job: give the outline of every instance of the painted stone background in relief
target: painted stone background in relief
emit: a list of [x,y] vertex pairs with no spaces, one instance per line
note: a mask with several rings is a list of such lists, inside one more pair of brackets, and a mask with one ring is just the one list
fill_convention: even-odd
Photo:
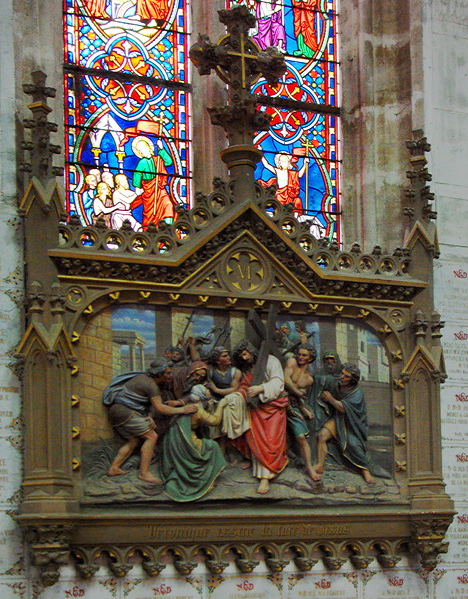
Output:
[[[101,398],[104,389],[115,376],[131,371],[144,371],[154,359],[164,355],[169,346],[175,347],[181,339],[194,338],[202,359],[208,360],[213,347],[223,345],[230,352],[247,335],[253,336],[251,326],[242,312],[175,308],[128,306],[102,312],[90,322],[80,340],[79,353],[81,368],[79,391],[85,503],[144,501],[164,502],[168,500],[161,486],[150,486],[136,477],[140,458],[138,450],[124,464],[128,474],[112,477],[106,475],[121,440],[111,429]],[[284,363],[292,356],[300,343],[306,340],[317,351],[317,359],[310,366],[310,372],[316,375],[323,370],[323,354],[333,351],[341,362],[356,364],[361,372],[361,386],[364,392],[369,427],[367,447],[372,472],[378,478],[375,485],[366,485],[361,476],[327,459],[323,481],[315,484],[304,472],[301,452],[290,430],[287,441],[289,464],[271,484],[268,498],[297,502],[318,503],[394,502],[400,500],[399,489],[392,478],[392,458],[389,366],[385,349],[375,335],[365,328],[342,319],[314,319],[307,317],[300,321],[291,316],[277,317],[273,334]],[[228,461],[238,462],[235,466],[229,464],[219,476],[213,489],[203,497],[202,501],[227,501],[233,498],[249,500],[257,497],[257,483],[250,471],[240,468],[241,456],[232,448],[227,448]],[[158,476],[160,452],[158,448],[151,472]],[[309,441],[315,438],[314,424],[308,424]],[[216,436],[205,430],[201,436]]]

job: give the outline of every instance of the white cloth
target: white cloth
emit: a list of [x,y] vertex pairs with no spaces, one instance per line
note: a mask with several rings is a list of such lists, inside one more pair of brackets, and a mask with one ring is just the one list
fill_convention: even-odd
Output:
[[111,228],[116,230],[120,229],[126,219],[129,221],[131,226],[134,231],[138,232],[142,230],[142,226],[133,216],[130,210],[119,210],[114,211],[111,215],[110,224],[111,222]]
[[279,360],[274,355],[269,355],[268,358],[265,372],[262,384],[264,388],[264,392],[259,394],[260,402],[267,403],[274,400],[280,396],[284,390],[284,374],[282,366]]
[[277,476],[277,474],[272,472],[260,463],[254,455],[252,455],[252,475],[257,478],[262,479],[262,478],[271,480]]
[[[226,396],[227,404],[224,409],[221,430],[225,434],[231,439],[237,438],[250,429],[250,416],[249,409],[245,400],[241,393],[235,392]],[[284,390],[284,373],[280,361],[275,357],[269,354],[263,381],[264,392],[259,394],[259,398],[262,403],[267,403],[279,397]]]
[[226,405],[223,411],[223,416],[221,428],[222,433],[231,439],[237,438],[250,429],[250,419],[249,410],[242,394],[235,392],[226,396]]

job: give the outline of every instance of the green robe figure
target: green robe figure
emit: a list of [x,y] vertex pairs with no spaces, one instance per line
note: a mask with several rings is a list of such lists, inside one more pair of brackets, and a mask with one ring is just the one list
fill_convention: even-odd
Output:
[[132,144],[133,151],[140,159],[136,167],[132,182],[138,195],[131,205],[131,210],[143,205],[143,227],[145,231],[150,223],[158,225],[161,220],[172,223],[174,219],[174,203],[166,190],[168,175],[166,167],[173,163],[168,152],[162,147],[162,143],[158,140],[158,152],[155,156],[154,147],[150,139],[143,136],[135,138]]
[[359,384],[360,372],[356,366],[351,364],[343,364],[340,377],[316,375],[309,399],[315,414],[315,430],[317,434],[317,462],[313,467],[313,479],[317,481],[321,480],[328,452],[337,463],[360,473],[367,484],[373,484],[375,480],[370,473],[367,451],[367,432],[368,428],[366,406],[362,389]]
[[165,492],[173,501],[184,502],[195,501],[208,493],[212,488],[217,477],[226,466],[226,462],[221,452],[219,444],[211,439],[202,439],[198,438],[195,431],[201,423],[214,426],[220,424],[225,403],[224,398],[218,404],[215,414],[209,414],[199,405],[197,412],[192,415],[179,417],[166,433],[163,440],[160,470]]

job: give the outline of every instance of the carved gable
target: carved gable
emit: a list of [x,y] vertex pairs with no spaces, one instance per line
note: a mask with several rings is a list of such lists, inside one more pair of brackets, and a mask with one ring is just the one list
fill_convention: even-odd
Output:
[[187,292],[223,292],[230,295],[261,295],[263,299],[274,299],[279,297],[292,300],[302,301],[310,295],[306,287],[298,281],[266,247],[249,231],[244,231],[234,240],[225,246],[185,283],[183,289]]

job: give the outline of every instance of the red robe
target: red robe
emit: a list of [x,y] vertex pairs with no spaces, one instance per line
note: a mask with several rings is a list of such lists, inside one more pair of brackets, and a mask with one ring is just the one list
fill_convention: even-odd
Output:
[[154,178],[147,180],[142,179],[141,184],[143,191],[140,195],[135,198],[131,205],[132,210],[143,204],[143,219],[142,226],[145,231],[150,223],[158,224],[162,220],[166,218],[175,218],[174,206],[168,193],[165,188],[167,181],[167,172],[164,164],[162,160],[159,156],[152,156],[158,173]]
[[[286,204],[293,203],[295,212],[302,213],[303,209],[301,198],[299,196],[300,189],[299,174],[297,170],[290,169],[288,172],[288,185],[277,189],[276,194],[276,199],[282,204]],[[266,182],[260,181],[266,187],[277,184],[277,177],[272,177]]]
[[296,36],[303,34],[305,44],[314,52],[318,49],[317,35],[314,21],[317,8],[318,0],[306,0],[298,1],[293,0],[294,16],[294,31]]
[[[286,466],[288,462],[286,451],[286,407],[289,401],[287,396],[284,392],[280,397],[267,403],[259,403],[258,407],[250,411],[251,423],[251,428],[244,433],[240,438],[234,439],[233,443],[245,457],[250,459],[252,455],[266,468],[275,474],[279,474]],[[242,393],[246,398],[246,389],[251,386],[253,372],[243,373],[241,385],[236,391]]]
[[136,14],[142,19],[149,20],[153,19],[166,21],[169,11],[169,7],[168,0],[137,0],[136,5]]
[[110,19],[109,15],[105,12],[106,4],[106,0],[86,0],[86,9],[88,13],[91,17],[97,18],[101,18]]

